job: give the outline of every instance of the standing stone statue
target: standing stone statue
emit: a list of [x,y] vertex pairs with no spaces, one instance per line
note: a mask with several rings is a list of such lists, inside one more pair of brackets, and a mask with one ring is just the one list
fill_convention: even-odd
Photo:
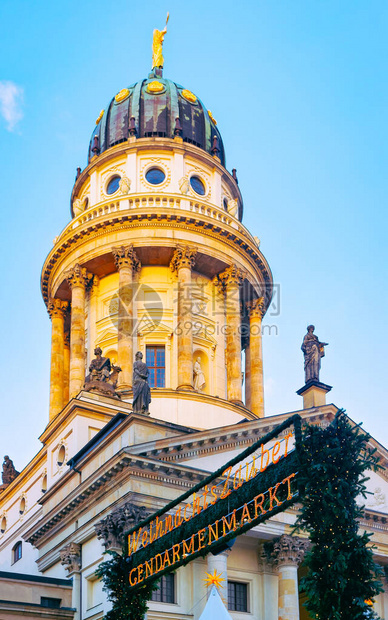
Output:
[[4,461],[2,467],[2,483],[5,485],[9,484],[17,477],[19,473],[15,468],[13,462],[9,457],[7,454],[5,457],[4,455]]
[[148,413],[149,405],[151,401],[151,394],[148,382],[148,377],[149,371],[147,365],[142,361],[143,355],[141,352],[136,352],[135,361],[133,367],[133,413]]
[[325,354],[324,347],[328,345],[328,343],[320,342],[318,338],[314,333],[315,326],[310,324],[307,328],[307,333],[304,337],[301,348],[304,354],[305,383],[307,384],[309,381],[314,380],[319,381],[319,373],[321,365],[321,359]]
[[194,389],[197,391],[203,391],[206,382],[204,373],[203,373],[201,365],[201,358],[197,357],[193,367],[194,383]]

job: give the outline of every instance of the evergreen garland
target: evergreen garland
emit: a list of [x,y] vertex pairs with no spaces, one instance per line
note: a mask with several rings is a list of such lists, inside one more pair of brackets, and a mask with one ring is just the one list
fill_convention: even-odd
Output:
[[148,608],[148,602],[150,599],[153,591],[157,589],[158,583],[158,579],[147,585],[142,587],[133,593],[128,585],[128,562],[123,549],[123,555],[110,551],[105,552],[113,557],[112,558],[100,564],[96,572],[96,577],[103,580],[103,590],[107,592],[108,600],[112,602],[112,609],[104,616],[104,620],[143,620]]
[[313,619],[320,620],[365,620],[379,617],[371,608],[370,601],[379,593],[383,591],[379,579],[382,574],[380,567],[373,561],[373,548],[370,544],[370,534],[358,532],[360,519],[364,509],[357,504],[356,499],[361,495],[366,499],[365,471],[380,469],[375,451],[367,446],[370,436],[360,431],[359,427],[352,428],[341,410],[331,425],[326,430],[309,424],[304,427],[299,455],[301,464],[298,477],[301,486],[302,506],[296,525],[295,531],[305,530],[309,533],[312,548],[306,555],[304,562],[309,572],[301,581],[300,589],[308,595],[305,606]]

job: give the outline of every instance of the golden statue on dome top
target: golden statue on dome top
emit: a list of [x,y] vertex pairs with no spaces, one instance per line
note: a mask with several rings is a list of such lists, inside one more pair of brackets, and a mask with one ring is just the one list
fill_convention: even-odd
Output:
[[166,23],[164,29],[161,31],[157,29],[154,29],[153,34],[153,39],[152,50],[153,54],[152,63],[152,69],[156,68],[163,67],[164,61],[162,50],[164,38],[167,31],[167,25],[169,18],[169,11],[167,14]]

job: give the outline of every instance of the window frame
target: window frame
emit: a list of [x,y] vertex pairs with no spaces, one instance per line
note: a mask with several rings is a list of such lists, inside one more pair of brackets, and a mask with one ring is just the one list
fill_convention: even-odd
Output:
[[[151,389],[161,389],[165,388],[166,384],[166,349],[164,344],[146,344],[146,363],[149,370],[149,374],[148,381]],[[162,366],[157,364],[157,350],[163,351],[164,366]],[[148,358],[147,354],[149,350],[154,350],[154,357],[155,365],[151,366],[148,362]],[[164,370],[163,379],[163,385],[157,385],[157,370]],[[151,382],[151,371],[153,371],[154,381],[154,386]]]
[[[23,549],[22,545],[22,541],[19,541],[13,546],[12,551],[12,564],[14,564],[19,561],[23,557],[22,550]],[[19,555],[19,551],[20,549],[20,553]]]
[[[228,611],[239,613],[250,613],[250,597],[249,582],[240,581],[232,579],[230,581],[228,578]],[[236,586],[241,586],[245,587],[245,599],[246,609],[238,609],[236,592]],[[230,599],[229,590],[230,586],[234,586],[234,603],[235,607],[232,608]]]
[[[154,590],[152,593],[150,601],[154,603],[177,604],[177,586],[175,577],[175,573],[168,573],[161,577],[158,585],[158,589]],[[164,594],[167,598],[168,591],[167,593],[167,582],[166,584],[167,579],[172,579],[172,600],[167,600],[163,599]],[[160,592],[160,600],[155,598]]]

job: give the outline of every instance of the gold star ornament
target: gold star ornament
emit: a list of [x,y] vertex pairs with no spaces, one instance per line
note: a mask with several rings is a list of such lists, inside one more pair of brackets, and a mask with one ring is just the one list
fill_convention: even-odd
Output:
[[215,569],[213,575],[209,573],[205,573],[207,577],[203,580],[205,584],[207,587],[215,585],[218,588],[222,588],[222,583],[226,580],[220,576],[222,575],[220,573],[219,575]]

